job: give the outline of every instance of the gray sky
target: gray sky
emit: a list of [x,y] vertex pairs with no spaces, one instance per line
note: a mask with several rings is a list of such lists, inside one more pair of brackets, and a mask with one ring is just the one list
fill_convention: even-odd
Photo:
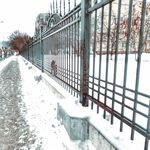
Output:
[[0,0],[0,22],[3,21],[4,21],[4,23],[0,23],[0,41],[3,40],[5,40],[13,31],[18,30],[22,32],[25,32],[31,36],[33,36],[34,32],[35,22],[36,16],[40,13],[45,12],[49,12],[50,0]]

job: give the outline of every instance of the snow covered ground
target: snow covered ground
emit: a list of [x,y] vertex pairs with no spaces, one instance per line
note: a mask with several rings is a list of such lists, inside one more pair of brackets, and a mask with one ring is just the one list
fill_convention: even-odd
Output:
[[[135,139],[134,141],[130,141],[131,132],[131,128],[124,124],[123,131],[123,133],[118,132],[119,130],[120,126],[120,122],[118,119],[114,119],[114,128],[118,129],[118,131],[117,130],[112,134],[114,134],[114,138],[118,136],[118,140],[122,143],[123,146],[123,143],[131,149],[136,149],[140,150],[144,149],[145,138],[139,134],[140,133],[135,132]],[[150,70],[148,69],[150,66],[150,54],[147,54],[143,53],[141,57],[141,66],[139,84],[139,92],[149,95],[150,89]],[[137,65],[137,61],[135,61],[135,54],[130,54],[128,60],[128,64],[126,86],[129,89],[135,90],[136,78]],[[120,86],[123,86],[124,73],[125,61],[125,55],[118,55],[117,67],[116,76],[116,84]],[[99,74],[99,68],[98,70],[99,62],[99,55],[96,55],[95,60],[95,71],[93,76],[93,56],[90,57],[90,75],[98,78]],[[108,82],[113,83],[114,75],[114,69],[115,57],[113,54],[113,59],[108,61]],[[142,116],[138,113],[136,113],[136,118],[135,122],[141,126],[146,129],[147,127],[147,118],[146,118]],[[106,55],[102,55],[101,77],[101,79],[105,81],[106,80]],[[141,96],[139,93],[138,97],[138,101],[148,106],[149,105],[149,101],[150,99],[147,97]],[[124,115],[131,120],[132,120],[133,112],[126,107],[124,107]],[[137,104],[137,111],[139,111],[147,115],[148,113],[148,109],[139,104]],[[134,95],[135,93],[128,90],[126,90],[126,94],[125,95],[134,99]],[[127,97],[125,100],[125,104],[130,107],[133,108],[133,102],[131,102]],[[122,105],[115,103],[114,109],[120,113]],[[115,94],[115,98],[118,102],[122,102],[122,97],[117,94]],[[116,87],[114,90],[122,95],[123,91],[121,88]],[[112,99],[107,98],[107,105],[111,107],[112,107]],[[113,91],[113,87],[111,84],[107,84],[107,88]],[[112,98],[113,93],[108,90],[107,91],[107,95]],[[111,116],[109,113],[106,118],[110,123]],[[101,94],[100,99],[102,102],[106,98],[102,95]],[[100,90],[104,95],[106,89],[101,88]],[[103,116],[103,111],[104,110],[100,109],[101,116]],[[101,85],[105,87],[105,82],[102,82]],[[97,93],[94,93],[94,97],[97,98]],[[92,90],[89,90],[90,94],[92,93]],[[97,80],[95,80],[95,83],[97,83]],[[96,85],[94,89],[97,89]],[[95,110],[96,108],[96,104],[94,108]],[[116,136],[115,134],[116,131]]]
[[[12,106],[14,111],[20,116],[17,120],[17,124],[19,124],[19,134],[18,131],[18,126],[15,126],[16,129],[10,129],[14,127],[7,126],[7,134],[14,135],[14,138],[16,138],[16,142],[11,144],[4,141],[7,138],[0,138],[0,141],[3,140],[4,144],[0,142],[0,149],[3,150],[19,149],[22,150],[51,150],[49,149],[56,150],[94,150],[94,148],[90,142],[90,141],[83,142],[79,141],[71,141],[64,127],[57,119],[57,103],[59,100],[49,89],[46,84],[42,81],[40,74],[42,73],[33,66],[27,62],[24,62],[22,58],[13,56],[0,63],[1,70],[11,74],[10,70],[7,71],[7,64],[10,64],[10,68],[13,60],[14,63],[16,63],[18,58],[21,78],[20,86],[18,87],[21,91],[21,95],[14,95],[16,98],[16,105],[14,107],[12,104],[14,100],[10,97],[10,102]],[[1,112],[0,116],[5,122],[10,121],[12,125],[15,119],[9,119],[9,114],[5,118]],[[17,80],[17,75],[15,78],[15,73],[13,73],[12,78]],[[0,129],[5,135],[6,130],[1,129],[0,125]],[[21,125],[20,119],[26,124]],[[19,110],[14,110],[17,104]],[[10,85],[10,89],[13,89],[14,85]],[[6,107],[7,111],[9,109],[6,103],[5,107]],[[15,130],[16,135],[11,132]],[[7,136],[8,139],[11,139],[11,137]],[[13,71],[15,68],[13,65]],[[9,120],[5,120],[8,118]],[[12,95],[11,92],[10,96]],[[16,67],[17,69],[17,64]],[[1,136],[1,131],[0,134]]]
[[[144,147],[144,137],[139,134],[136,131],[135,136],[135,140],[133,141],[130,140],[130,133],[131,129],[128,126],[124,125],[124,131],[123,133],[119,132],[118,127],[120,123],[119,121],[115,121],[115,125],[110,125],[109,120],[109,118],[107,121],[100,117],[100,113],[98,116],[94,111],[92,111],[88,108],[84,108],[84,111],[87,111],[90,117],[90,123],[91,123],[99,130],[112,142],[119,148],[125,150],[134,150],[132,149],[142,150]],[[147,82],[144,84],[145,80],[148,80],[148,76],[150,72],[143,66],[149,66],[150,61],[149,54],[148,55],[144,55],[143,53],[142,62],[142,66],[141,77],[143,77],[141,82],[139,82],[145,85],[146,86],[142,86],[142,91],[148,91],[149,87],[149,82]],[[136,62],[134,59],[134,55],[131,55],[130,60],[129,60],[132,65],[129,66],[128,79],[129,77],[127,85],[131,88],[135,82],[135,79],[134,81],[131,79],[135,77],[130,75],[133,74],[134,74],[133,69],[133,67],[136,71]],[[121,77],[124,75],[120,74],[124,72],[120,70],[124,69],[123,68],[122,65],[124,61],[123,55],[122,54],[119,58],[118,67],[119,68],[117,74],[118,77],[123,78]],[[82,142],[82,149],[88,149],[92,150],[93,147],[88,142],[87,140],[87,144],[85,141],[84,145]],[[54,83],[52,84],[63,93],[63,90],[61,86],[51,80],[49,81]],[[109,73],[109,75],[111,75],[113,71],[113,61],[110,61],[109,68],[110,68]],[[81,144],[77,143],[79,144],[76,143],[75,149],[81,148]],[[110,82],[113,76],[109,76],[109,77]],[[98,55],[96,58],[96,62],[98,62],[98,57],[99,59]],[[97,68],[95,71],[96,71],[95,75],[97,75],[97,70],[98,72]],[[43,89],[41,85],[40,84],[39,88]],[[122,83],[122,80],[119,80],[120,84]],[[68,108],[71,108],[73,106],[68,106]],[[102,57],[104,57],[103,59],[105,62],[105,56]],[[103,66],[103,69],[105,70],[105,66]],[[66,93],[63,94],[67,97]],[[35,70],[34,72],[31,74],[35,74]],[[132,83],[132,86],[128,85]],[[72,150],[74,146],[70,149]],[[105,73],[105,71],[104,71],[101,72]],[[46,97],[49,99],[49,96]],[[28,72],[28,71],[29,70],[25,71]],[[130,83],[129,81],[130,79]]]
[[[137,62],[135,59],[135,54],[130,54],[128,57],[128,64],[126,80],[126,97],[130,97],[125,99],[125,104],[127,107],[124,107],[124,116],[125,116],[130,120],[134,119],[133,118],[133,112],[130,108],[129,110],[128,107],[132,108],[134,107],[134,102],[129,99],[130,98],[134,99],[135,94],[136,76],[137,66]],[[121,143],[127,143],[123,145],[130,145],[128,146],[132,149],[136,149],[135,148],[140,150],[144,148],[145,138],[139,134],[140,133],[135,132],[135,139],[134,141],[130,141],[131,132],[131,128],[124,124],[123,128],[124,132],[122,133],[118,132],[120,127],[120,122],[118,119],[114,118],[114,125],[113,125],[117,130],[116,129],[114,133],[112,133],[113,137],[118,139]],[[119,94],[115,94],[115,100],[119,102],[121,104],[119,104],[115,102],[114,109],[121,113],[122,104],[122,98],[123,88],[119,88],[119,86],[123,87],[124,77],[125,57],[126,56],[122,54],[118,55],[117,65],[116,78],[116,85],[115,89],[116,93],[118,92]],[[150,54],[143,53],[141,57],[141,65],[140,72],[139,87],[138,91],[139,93],[143,93],[149,95],[150,89],[150,78],[149,80],[150,74],[150,70],[148,69],[150,65]],[[111,97],[112,98],[107,98],[107,100],[106,104],[111,108],[112,106],[112,102],[113,88],[112,84],[109,84],[114,82],[114,70],[115,56],[113,55],[112,61],[109,57],[108,66],[108,82],[107,86],[108,90],[106,89],[105,88],[105,81],[100,83],[104,88],[100,88],[100,92],[104,94],[101,94],[99,99],[104,103],[105,98],[104,96],[106,91],[109,97]],[[90,67],[89,72],[90,76],[95,76],[94,84],[95,82],[94,89],[96,90],[98,89],[99,65],[99,59],[100,55],[96,55],[94,59],[92,54],[90,57]],[[148,106],[147,107],[147,108],[138,103],[137,106],[137,111],[144,113],[146,115],[148,114],[149,96],[145,97],[139,94],[138,95],[138,101]],[[107,61],[106,55],[102,55],[101,58],[101,79],[104,81],[106,80],[106,67]],[[142,116],[138,113],[136,113],[136,118],[135,122],[145,129],[147,128],[147,118]],[[55,59],[57,63],[61,66],[62,61],[60,60],[66,60],[65,58],[69,58],[69,54],[68,56],[63,56],[46,55],[44,59]],[[73,71],[74,70],[73,66],[78,66],[76,61],[76,65],[74,65],[74,61],[70,60],[68,59],[68,64],[70,64],[70,69],[71,67]],[[98,121],[97,122],[95,118],[95,124],[100,124],[96,126],[100,128],[102,127],[100,125],[102,120],[97,117],[97,119],[101,121]],[[106,118],[109,124],[111,118],[111,114],[107,113]],[[94,92],[93,96],[96,100],[98,96],[98,92]],[[99,111],[100,111],[100,115],[98,116],[103,116],[103,109],[100,108]],[[97,106],[95,103],[94,107],[94,111],[96,112]],[[92,89],[89,89],[89,94],[92,95]],[[94,74],[93,71],[93,63],[95,63]],[[88,85],[92,88],[92,82]],[[93,82],[93,79],[90,77],[90,81]],[[109,128],[113,127],[111,125],[107,125],[110,126],[107,128]],[[111,129],[110,131],[114,130],[115,129]],[[80,64],[79,66],[79,71],[80,69]],[[77,73],[77,67],[76,68],[75,67]],[[103,129],[100,130],[104,130],[104,127]],[[74,54],[73,57],[74,59]]]
[[[31,142],[30,149],[33,150],[37,149],[38,150],[47,150],[51,149],[56,150],[95,150],[90,141],[83,142],[79,141],[72,141],[70,140],[66,131],[63,126],[57,119],[57,103],[60,99],[56,98],[53,92],[51,92],[49,88],[41,79],[41,75],[49,79],[49,77],[42,73],[28,62],[23,60],[21,56],[14,57],[14,56],[7,59],[0,63],[0,72],[4,70],[2,69],[13,60],[18,59],[20,70],[21,76],[21,80],[22,102],[20,106],[20,111],[28,126],[30,131],[34,137],[31,138]],[[126,130],[121,134],[115,126],[111,126],[109,122],[101,118],[96,113],[92,111],[87,108],[83,108],[86,112],[87,110],[90,117],[90,123],[94,124],[94,126],[98,129],[111,141],[116,145],[122,149],[126,150],[133,149],[142,150],[144,145],[140,143],[142,138],[142,143],[144,142],[142,137],[139,136],[139,134],[135,136],[137,138],[133,141],[129,141],[129,135],[126,135]],[[50,80],[55,86],[58,90],[65,93],[61,87],[56,83],[52,80]],[[20,149],[24,150],[28,149],[27,145],[23,145]],[[24,137],[19,137],[21,141]],[[7,150],[6,148],[1,150]],[[70,107],[72,106],[67,106]]]

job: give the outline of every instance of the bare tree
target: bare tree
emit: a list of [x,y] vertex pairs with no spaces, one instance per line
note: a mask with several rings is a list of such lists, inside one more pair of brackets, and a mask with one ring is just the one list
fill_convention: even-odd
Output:
[[23,52],[23,48],[29,44],[32,40],[32,38],[25,33],[22,33],[18,31],[13,32],[9,37],[9,40],[11,48],[11,49],[16,51],[20,53],[22,50]]

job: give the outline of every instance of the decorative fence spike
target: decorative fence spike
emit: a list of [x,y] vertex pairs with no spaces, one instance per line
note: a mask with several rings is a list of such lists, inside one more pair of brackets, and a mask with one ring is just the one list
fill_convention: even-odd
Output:
[[69,13],[70,11],[70,0],[68,0],[68,1]]
[[53,1],[53,13],[55,13],[55,7],[54,0]]
[[65,0],[64,1],[64,16],[65,14]]
[[56,13],[58,13],[58,5],[57,0],[56,1]]
[[50,9],[49,11],[51,15],[51,4],[49,5]]
[[148,136],[150,135],[150,101],[149,99],[149,104],[148,115],[147,128],[147,137],[145,139],[145,145],[144,150],[148,150],[149,148],[148,149],[149,145],[149,140]]
[[51,16],[53,12],[52,8],[52,4],[50,4],[50,8]]
[[60,17],[62,15],[61,12],[61,0],[60,1]]
[[74,0],[74,7],[76,7],[76,0]]

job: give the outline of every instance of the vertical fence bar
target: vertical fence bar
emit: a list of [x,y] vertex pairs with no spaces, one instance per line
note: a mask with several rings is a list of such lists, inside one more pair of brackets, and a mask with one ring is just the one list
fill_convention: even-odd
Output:
[[89,69],[89,63],[90,47],[90,43],[89,45],[90,41],[90,14],[88,14],[86,13],[88,9],[91,5],[91,0],[82,0],[81,3],[81,12],[82,10],[81,19],[81,59],[80,76],[80,81],[81,89],[80,102],[81,102],[83,106],[88,106],[88,101],[87,97],[88,91]]
[[[76,28],[77,23],[75,23],[74,28],[74,45],[73,49],[74,59],[74,87],[76,90],[76,54],[77,56],[76,51],[76,31],[77,33]],[[76,20],[76,13],[74,17],[75,17]],[[75,95],[75,90],[74,92],[74,97]]]
[[51,10],[51,2],[50,4],[50,17],[52,13]]
[[[63,66],[64,66],[64,78],[63,79],[64,79],[64,81],[66,82],[66,47],[67,47],[66,41],[67,41],[67,29],[64,29],[63,35],[65,37],[63,41],[64,44],[63,44],[64,45],[64,48],[63,48]],[[66,87],[66,84],[64,84],[64,88]],[[65,35],[65,36],[64,35]]]
[[[79,65],[80,57],[79,59],[80,55],[79,57],[80,53],[79,50],[80,52],[79,38],[80,40],[80,31],[79,33],[80,27],[80,22],[78,22],[77,25],[77,89],[79,92]],[[79,13],[78,11],[77,17],[79,17]],[[80,94],[77,94],[77,98],[79,95]]]
[[[68,51],[70,52],[68,52],[69,56],[69,93],[71,89],[71,87],[70,89],[71,81],[71,69],[70,71],[71,65],[70,66],[71,62],[71,43],[70,45],[71,41],[71,26],[69,26],[69,42],[68,40],[69,44],[68,42],[69,47]],[[69,16],[69,24],[71,22],[71,18]]]
[[[69,56],[68,58],[69,52],[69,26],[67,29],[67,49],[66,56],[67,54],[66,58],[67,57],[66,61],[68,61],[66,63],[67,67],[66,65],[67,71],[67,83],[68,85],[69,83],[69,70],[68,72],[69,66],[69,62],[68,64]],[[67,23],[69,23],[69,19],[68,18]],[[67,89],[67,91],[69,87],[68,86],[67,84]]]
[[[93,41],[94,39],[93,44],[93,68],[92,81],[92,97],[94,97],[94,87],[95,81],[94,83],[95,73],[95,64],[96,50],[97,44],[96,40],[97,30],[97,10],[95,10],[94,23],[94,37]],[[93,109],[93,101],[91,104],[91,109]],[[97,0],[95,0],[94,3],[95,5],[97,2]]]
[[[115,101],[114,103],[115,96],[116,86],[116,82],[117,68],[118,55],[119,41],[120,26],[121,9],[121,4],[122,0],[119,0],[118,9],[117,25],[116,34],[116,41],[115,45],[116,43],[115,48],[115,56],[114,71],[113,85],[113,89],[112,104],[112,110],[114,110]],[[113,122],[114,118],[112,113],[111,116],[111,124],[113,124],[114,120]]]
[[145,139],[145,145],[144,150],[148,150],[149,140],[148,136],[150,136],[150,99],[149,102],[149,106],[148,115],[147,128],[147,137]]
[[138,96],[139,84],[140,75],[141,61],[141,55],[143,50],[144,36],[144,25],[146,9],[146,0],[143,0],[142,7],[141,18],[141,22],[140,33],[139,38],[138,53],[137,65],[136,76],[135,90],[134,103],[133,113],[132,122],[131,136],[131,140],[134,140],[134,128],[136,117],[137,101]]
[[[102,44],[103,38],[103,33],[104,23],[103,25],[104,21],[104,7],[102,7],[100,21],[101,19],[101,24],[100,39],[100,46],[99,61],[99,75],[98,80],[99,78],[98,85],[98,102],[100,99],[100,88],[101,74],[102,59],[102,50],[103,42]],[[99,107],[97,104],[97,113],[99,113]]]
[[34,65],[34,61],[33,50],[33,42],[31,42],[31,46],[32,54],[32,62]]
[[[40,26],[40,46],[41,60],[41,71],[44,72],[44,57],[43,59],[44,55],[43,48],[42,35],[42,30],[43,26]],[[39,58],[40,58],[40,57],[39,56]]]
[[34,65],[34,46],[32,41],[31,45],[32,43],[32,56],[33,54],[32,61]]
[[[68,51],[69,43],[68,45],[69,41],[68,38],[69,40],[69,29],[67,27],[66,32],[67,36],[66,41],[66,83],[68,84],[68,59],[69,61],[68,56]],[[68,90],[68,85],[66,85],[67,88],[66,89]],[[67,18],[67,23],[69,23],[68,20]]]
[[60,1],[60,16],[62,16],[61,7],[61,0]]
[[[62,40],[63,35],[62,37],[63,30],[62,32],[61,30],[60,35],[60,49],[59,47],[60,51],[60,63],[61,77],[60,76],[61,80],[64,81],[63,78],[64,74],[63,70],[64,72],[63,65],[63,61],[62,63],[63,57],[63,50],[62,52],[63,49],[62,44],[63,46],[62,42],[63,38]],[[62,82],[62,86],[63,86],[63,82]]]
[[53,15],[55,13],[55,9],[54,0],[53,1]]
[[[129,48],[129,44],[131,33],[131,27],[130,29],[131,25],[132,11],[133,0],[130,0],[129,6],[129,10],[128,14],[129,14],[128,20],[127,31],[128,35],[127,33],[126,47],[125,60],[124,74],[123,87],[122,105],[121,108],[121,115],[123,119],[124,116],[124,110],[125,98],[126,92],[125,88],[126,90],[127,77],[128,63]],[[123,129],[123,122],[121,119],[120,126],[120,130],[122,133]]]
[[76,0],[74,0],[74,7],[76,7]]
[[[72,25],[71,31],[72,29],[71,42],[71,86],[74,87],[73,84],[73,78],[74,80],[73,71],[74,73],[73,69],[74,67],[73,60],[73,54],[74,40],[74,36],[72,35],[76,34],[72,32],[75,31],[73,29],[74,25]],[[72,22],[74,20],[74,16],[72,14]],[[71,94],[73,94],[72,88],[71,90]]]
[[51,16],[53,13],[52,4],[50,4]]
[[68,0],[68,1],[69,13],[70,11],[70,0]]
[[[61,59],[60,57],[61,61],[61,73],[62,77],[61,75],[61,80],[64,81],[64,73],[65,69],[64,71],[64,66],[63,59],[64,61],[64,56],[63,51],[64,53],[64,46],[63,48],[64,44],[64,41],[65,37],[63,35],[64,30],[62,30],[61,33],[61,48],[60,46],[61,54]],[[64,86],[64,82],[62,84],[63,88]],[[62,25],[64,23],[61,23],[61,27]]]
[[[110,37],[111,23],[111,18],[112,14],[111,16],[112,12],[112,2],[110,2],[109,6],[109,10],[108,25],[108,29],[107,33],[108,31],[107,38],[107,49],[106,64],[106,68],[105,83],[105,92],[104,105],[108,104],[107,103],[107,90],[108,84],[107,86],[108,82],[107,84],[108,80],[108,76],[109,64],[109,55],[110,41]],[[103,116],[105,119],[106,115],[106,111],[104,108],[104,112]]]
[[56,1],[56,13],[58,13],[58,4],[57,0]]
[[[64,43],[65,41],[65,46],[64,57],[64,61],[65,75],[65,81],[67,84],[67,77],[66,79],[67,74],[66,76],[67,72],[67,68],[66,65],[67,63],[66,62],[67,58],[66,58],[67,44],[67,27],[64,32],[65,36],[65,39]],[[66,88],[66,83],[65,86]]]
[[27,58],[29,62],[29,56],[30,58],[29,53],[29,44],[28,46],[28,51],[27,49],[28,55],[28,57]]
[[65,14],[65,0],[64,1],[64,16]]

